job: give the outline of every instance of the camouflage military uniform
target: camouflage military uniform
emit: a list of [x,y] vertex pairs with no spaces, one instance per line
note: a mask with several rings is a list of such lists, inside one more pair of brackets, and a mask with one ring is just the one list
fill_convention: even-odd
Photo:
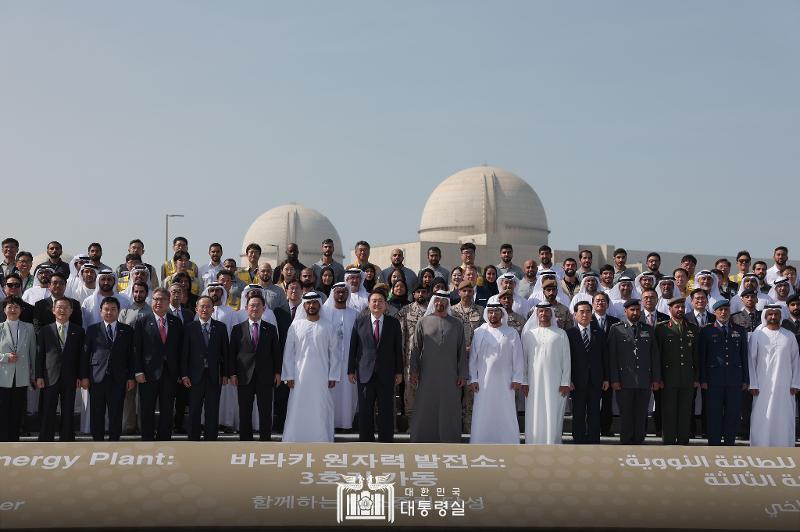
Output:
[[403,337],[404,361],[403,401],[404,405],[404,412],[409,422],[410,428],[410,418],[413,411],[415,395],[416,390],[410,383],[410,355],[412,351],[415,334],[416,325],[422,317],[427,309],[427,305],[420,305],[415,302],[405,306],[397,313],[397,317],[401,324],[401,328]]
[[[451,306],[452,314],[461,320],[464,326],[467,353],[469,353],[474,332],[478,327],[484,323],[483,318],[483,314],[484,308],[478,305],[471,305],[465,309],[460,303]],[[462,402],[463,428],[465,433],[470,433],[471,427],[471,419],[473,403],[473,393],[471,387],[465,386],[462,393]]]

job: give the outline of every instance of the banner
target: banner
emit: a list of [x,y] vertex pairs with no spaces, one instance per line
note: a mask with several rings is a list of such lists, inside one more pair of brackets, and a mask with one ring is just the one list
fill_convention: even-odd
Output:
[[593,527],[799,530],[800,522],[800,449],[731,447],[465,445],[461,444],[292,444],[249,442],[148,442],[88,443],[0,443],[0,528],[48,527],[285,526],[389,525],[426,526]]

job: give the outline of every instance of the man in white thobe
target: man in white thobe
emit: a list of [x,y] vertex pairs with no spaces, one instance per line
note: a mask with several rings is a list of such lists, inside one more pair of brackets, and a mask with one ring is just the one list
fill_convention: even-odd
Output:
[[368,293],[363,285],[363,277],[364,273],[358,268],[350,268],[345,271],[344,278],[344,282],[348,285],[350,292],[347,307],[353,309],[359,313],[367,308],[369,297]]
[[340,379],[341,372],[339,355],[335,352],[335,334],[329,320],[321,315],[320,294],[314,291],[303,294],[303,313],[298,312],[288,331],[284,352],[283,365],[281,374],[290,390],[283,436],[283,442],[334,442],[334,405],[333,396],[330,391]]
[[351,383],[347,376],[349,352],[351,337],[358,313],[353,309],[347,307],[350,292],[346,282],[337,282],[332,286],[331,295],[323,305],[326,317],[330,322],[333,329],[334,339],[334,350],[339,359],[341,371],[339,383],[331,391],[334,403],[334,427],[342,429],[352,429],[353,421],[358,407],[358,393],[357,384]]
[[571,372],[571,363],[569,343],[566,333],[557,326],[550,303],[543,302],[537,304],[522,333],[523,352],[525,359],[526,374],[523,384],[523,392],[526,397],[525,428],[525,444],[561,444],[566,398],[570,392]]
[[751,446],[795,447],[795,396],[800,388],[800,358],[797,341],[791,332],[781,327],[781,307],[777,305],[767,305],[762,314],[762,324],[749,337],[749,359],[750,389],[753,400],[751,418],[750,438]]
[[515,397],[515,391],[519,390],[524,379],[524,366],[521,340],[516,331],[507,325],[507,314],[497,296],[491,296],[484,311],[484,324],[475,330],[471,344],[469,365],[471,386],[474,396],[470,443],[520,444]]

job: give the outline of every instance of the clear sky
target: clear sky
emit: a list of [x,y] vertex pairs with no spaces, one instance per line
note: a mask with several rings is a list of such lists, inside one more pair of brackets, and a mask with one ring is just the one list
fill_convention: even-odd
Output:
[[554,248],[574,248],[580,243],[611,243],[632,248],[731,254],[743,247],[765,256],[779,243],[789,244],[792,258],[800,257],[795,212],[800,190],[800,1],[420,1],[50,2],[1,0],[0,5],[0,163],[3,236],[12,235],[36,255],[52,238],[62,241],[67,252],[84,251],[90,240],[102,242],[107,263],[119,263],[131,238],[140,236],[147,244],[146,260],[156,263],[163,259],[164,213],[185,214],[172,223],[173,233],[188,236],[193,257],[203,263],[208,242],[222,241],[226,256],[238,256],[244,232],[261,211],[294,200],[321,211],[336,225],[346,249],[361,237],[375,244],[414,241],[426,197],[441,180],[460,169],[485,163],[506,168],[530,182],[545,204]]

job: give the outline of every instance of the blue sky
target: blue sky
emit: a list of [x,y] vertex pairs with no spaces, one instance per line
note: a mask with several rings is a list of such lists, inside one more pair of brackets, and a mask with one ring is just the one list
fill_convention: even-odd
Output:
[[0,168],[4,221],[1,234],[17,236],[25,249],[40,253],[50,239],[60,239],[68,251],[81,250],[92,240],[103,242],[109,262],[119,262],[131,237],[144,238],[150,262],[162,260],[164,212],[186,214],[171,226],[190,239],[193,255],[201,261],[209,241],[222,241],[226,256],[238,255],[242,236],[254,218],[271,207],[294,200],[319,210],[332,220],[347,248],[361,237],[375,244],[413,241],[427,195],[444,178],[460,169],[485,163],[506,168],[530,182],[545,204],[554,248],[574,248],[580,243],[611,243],[631,248],[732,254],[743,246],[766,255],[779,243],[795,244],[796,228],[790,214],[799,194],[800,110],[800,1],[630,1],[208,2],[0,2]]

